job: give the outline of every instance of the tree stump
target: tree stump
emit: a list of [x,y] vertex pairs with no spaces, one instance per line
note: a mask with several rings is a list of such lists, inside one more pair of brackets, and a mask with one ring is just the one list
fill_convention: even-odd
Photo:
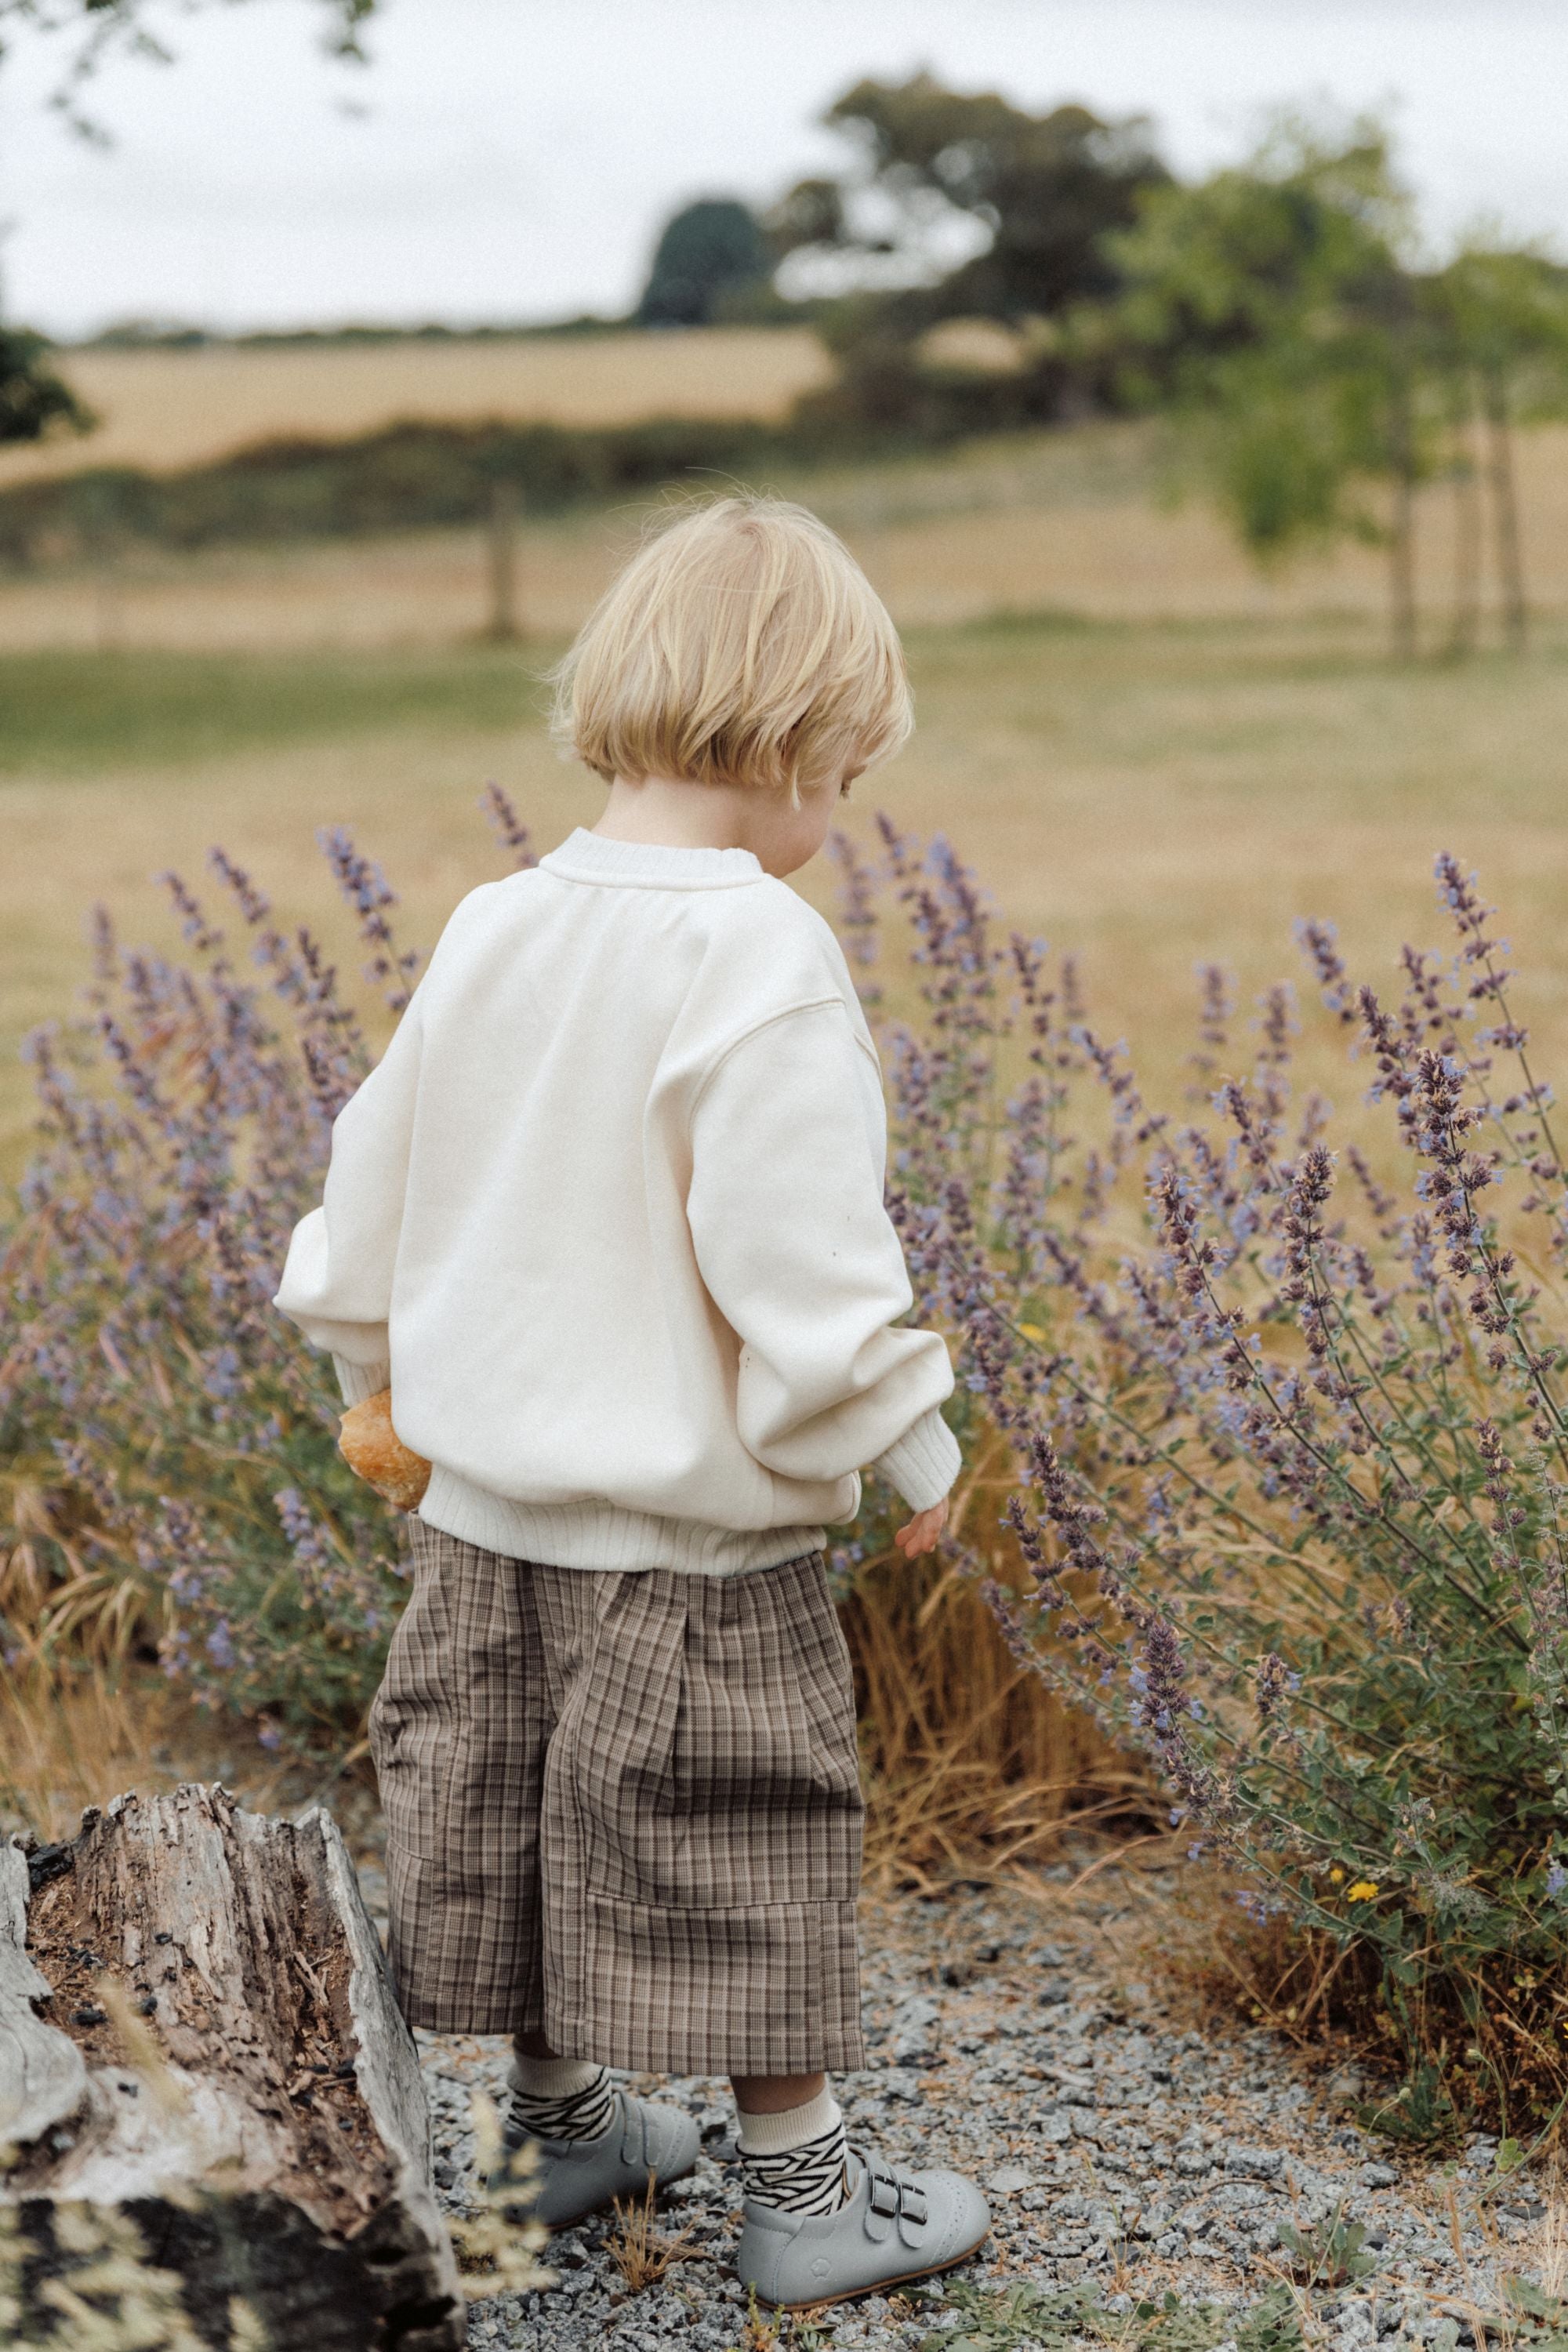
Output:
[[154,2265],[180,2274],[191,2324],[203,2343],[230,2352],[236,2297],[251,2307],[275,2352],[444,2352],[467,2341],[454,2254],[429,2184],[427,2113],[418,2063],[339,1830],[319,1807],[295,1824],[243,1811],[223,1788],[186,1784],[167,1797],[122,1796],[84,1814],[80,1835],[60,1846],[0,1845],[0,2144],[16,2154],[0,2180],[0,2201],[21,2208],[29,2292],[69,2266],[55,2224],[67,2207],[112,2208],[134,2220]]

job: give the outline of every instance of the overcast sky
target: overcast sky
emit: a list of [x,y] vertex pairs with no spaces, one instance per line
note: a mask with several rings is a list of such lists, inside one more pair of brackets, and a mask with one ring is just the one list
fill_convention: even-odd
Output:
[[98,81],[91,102],[115,139],[107,152],[74,142],[43,108],[58,47],[24,35],[0,69],[0,222],[14,222],[3,251],[6,311],[65,336],[132,316],[188,319],[226,328],[345,320],[536,319],[625,308],[637,293],[657,225],[679,200],[715,191],[762,199],[838,152],[814,118],[852,77],[902,77],[924,64],[960,89],[996,88],[1030,108],[1075,98],[1110,113],[1151,113],[1169,160],[1189,172],[1239,152],[1270,103],[1311,98],[1388,110],[1435,239],[1485,215],[1568,248],[1568,0],[385,0],[367,71],[326,61],[312,0],[255,0],[184,19],[173,0],[164,16],[177,66],[121,60]]

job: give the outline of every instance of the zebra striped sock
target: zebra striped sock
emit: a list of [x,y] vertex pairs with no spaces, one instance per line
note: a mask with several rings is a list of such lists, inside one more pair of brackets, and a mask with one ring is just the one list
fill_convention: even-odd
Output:
[[509,2138],[579,2141],[599,2138],[610,2128],[614,2112],[613,2084],[606,2069],[585,2061],[531,2059],[518,2053],[512,2064]]
[[797,2107],[773,2115],[757,2116],[741,2112],[739,2150],[746,2196],[778,2210],[824,2217],[837,2211],[846,2200],[847,2147],[842,2114],[826,2085],[817,2097]]

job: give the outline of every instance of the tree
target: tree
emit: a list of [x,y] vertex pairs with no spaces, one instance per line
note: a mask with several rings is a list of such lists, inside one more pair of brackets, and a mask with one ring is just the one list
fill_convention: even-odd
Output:
[[635,315],[644,326],[692,326],[710,324],[738,298],[767,285],[773,260],[758,218],[744,203],[730,198],[704,198],[687,205],[670,218],[660,236],[646,286]]
[[55,431],[86,432],[94,421],[91,414],[47,364],[43,339],[0,324],[0,444],[40,441]]
[[[62,36],[67,43],[67,62],[51,100],[77,130],[92,138],[103,135],[82,108],[81,90],[107,58],[119,49],[166,63],[171,53],[148,26],[153,0],[0,0],[0,57],[4,56],[19,30]],[[374,12],[378,0],[317,0],[328,21],[327,44],[332,55],[362,59],[361,30]],[[184,0],[187,12],[208,4],[208,0]]]
[[[802,180],[767,215],[763,226],[796,281],[838,290],[818,311],[818,325],[841,362],[838,384],[806,402],[824,420],[870,432],[910,431],[922,437],[1049,420],[1105,397],[1114,374],[1100,351],[1067,352],[1054,326],[1077,306],[1112,295],[1121,283],[1108,236],[1134,222],[1140,194],[1168,180],[1142,119],[1111,123],[1077,104],[1033,116],[994,93],[958,93],[923,73],[900,85],[865,79],[839,98],[822,119],[851,143],[855,157],[841,174]],[[946,320],[977,316],[1019,330],[1016,373],[972,375],[927,364],[920,347],[928,331]]]
[[[1110,241],[1126,284],[1118,312],[1130,344],[1142,355],[1130,373],[1132,391],[1148,404],[1166,403],[1189,457],[1255,556],[1276,561],[1304,542],[1353,535],[1388,546],[1393,647],[1404,658],[1415,651],[1414,491],[1430,462],[1432,431],[1420,398],[1425,362],[1422,310],[1405,257],[1410,240],[1409,203],[1392,175],[1386,138],[1377,124],[1362,121],[1335,142],[1297,119],[1284,118],[1248,165],[1221,172],[1198,186],[1156,188],[1142,199],[1138,227]],[[1386,515],[1369,505],[1365,493],[1375,483],[1387,489]]]
[[1105,241],[1109,232],[1132,225],[1140,194],[1168,181],[1142,117],[1112,123],[1073,103],[1035,117],[994,93],[957,94],[923,73],[900,85],[864,79],[833,103],[822,120],[853,142],[858,160],[840,179],[803,181],[773,210],[768,225],[780,251],[858,261],[865,281],[902,289],[894,311],[911,334],[940,318],[982,315],[1011,322],[1058,315],[1076,301],[1112,294],[1120,281]]
[[[62,36],[68,44],[66,66],[50,101],[79,133],[98,140],[104,136],[81,105],[82,88],[113,50],[121,48],[166,62],[169,53],[147,28],[148,0],[0,0],[0,60],[21,31]],[[39,440],[56,430],[89,431],[95,419],[47,364],[46,339],[5,325],[0,318],[0,444]],[[361,58],[360,29],[374,11],[377,0],[319,0],[329,18],[329,46],[336,56]],[[186,0],[187,7],[200,6],[204,0]]]
[[1478,497],[1480,478],[1473,448],[1478,411],[1486,429],[1485,464],[1507,640],[1517,650],[1527,644],[1528,616],[1513,446],[1515,418],[1563,414],[1568,404],[1568,272],[1530,248],[1510,248],[1477,242],[1468,245],[1425,288],[1426,309],[1436,331],[1448,381],[1454,478],[1459,501],[1453,652],[1465,653],[1474,639],[1479,618],[1481,532]]

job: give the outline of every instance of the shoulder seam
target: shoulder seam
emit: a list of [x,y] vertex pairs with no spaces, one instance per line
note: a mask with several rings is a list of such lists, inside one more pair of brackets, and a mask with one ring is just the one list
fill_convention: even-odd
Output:
[[744,1045],[768,1029],[804,1013],[837,1008],[847,1016],[847,1008],[841,994],[836,992],[800,1001],[765,1014],[728,1041],[704,1072],[693,1096],[688,1116],[692,1119],[708,1087],[726,1062]]

